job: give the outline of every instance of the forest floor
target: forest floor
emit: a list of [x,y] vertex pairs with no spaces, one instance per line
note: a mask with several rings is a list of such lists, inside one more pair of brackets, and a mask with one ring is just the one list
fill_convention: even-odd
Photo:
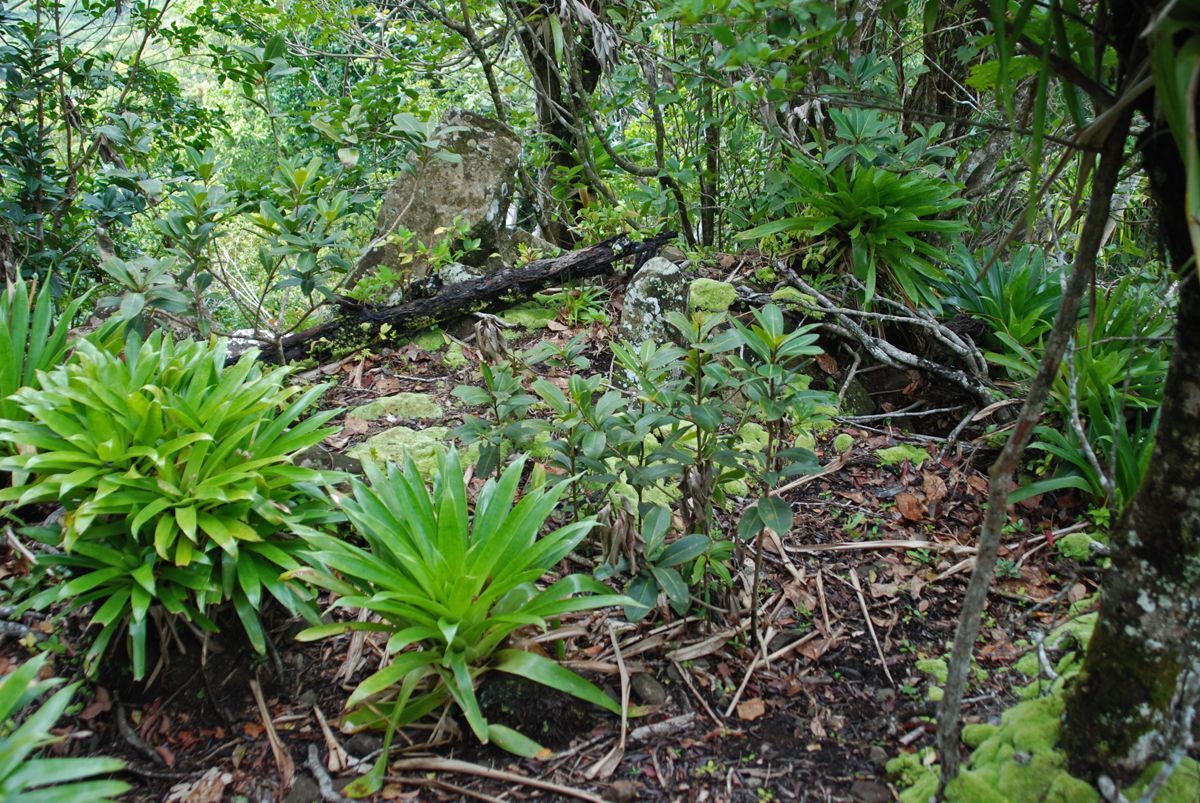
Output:
[[[669,800],[674,801],[893,800],[884,765],[887,758],[932,744],[935,697],[967,578],[987,490],[986,468],[995,454],[984,441],[948,444],[939,436],[839,421],[816,445],[824,471],[782,494],[798,516],[793,531],[778,544],[767,542],[765,627],[770,661],[760,661],[745,625],[722,625],[723,617],[653,615],[632,627],[614,610],[578,615],[555,632],[565,643],[565,661],[618,696],[624,685],[648,713],[627,723],[623,752],[621,718],[521,681],[486,681],[480,693],[487,715],[539,740],[553,752],[543,760],[524,760],[477,743],[450,718],[439,728],[408,728],[399,739],[381,800]],[[274,652],[261,659],[234,635],[200,642],[183,632],[152,683],[134,686],[120,665],[105,666],[62,727],[64,755],[115,754],[129,762],[137,788],[131,800],[329,800],[379,754],[379,734],[342,735],[336,721],[353,686],[377,667],[382,644],[346,636],[312,644],[293,642],[297,623],[280,619],[273,632]],[[966,721],[987,721],[1013,702],[1012,688],[1029,680],[1012,666],[1026,652],[1031,631],[1045,632],[1096,587],[1094,569],[1059,557],[1053,541],[1082,518],[1079,504],[1041,497],[1015,507],[1001,553],[1003,573],[995,585],[977,652],[978,672],[966,705]],[[412,345],[332,365],[322,372],[339,383],[326,402],[349,407],[404,390],[435,394],[444,403],[447,427],[459,423],[463,407],[449,392],[472,371],[447,372],[439,354]],[[67,676],[84,645],[84,617],[68,616],[65,623],[26,616],[36,635],[59,652],[56,671]],[[330,447],[343,450],[392,423],[343,419]],[[28,645],[11,638],[0,645],[0,675],[28,656]],[[928,459],[883,460],[877,450],[904,444],[925,450]],[[26,572],[19,555],[10,552],[0,564],[0,578]],[[524,335],[524,341],[575,334],[559,324]],[[852,434],[855,445],[842,456],[830,444],[837,433]],[[718,512],[720,526],[733,532],[737,511]],[[603,355],[606,332],[596,329],[594,350]],[[310,747],[315,747],[321,770],[310,768]]]

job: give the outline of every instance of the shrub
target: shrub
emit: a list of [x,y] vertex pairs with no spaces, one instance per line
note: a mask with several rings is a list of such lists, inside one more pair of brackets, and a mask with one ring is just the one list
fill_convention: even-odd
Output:
[[387,653],[395,657],[357,686],[347,702],[350,724],[360,727],[408,724],[451,703],[461,710],[477,738],[521,755],[535,755],[541,748],[519,732],[485,720],[474,691],[481,676],[493,670],[521,676],[616,712],[620,708],[597,687],[552,660],[531,652],[504,648],[507,638],[520,627],[537,626],[568,613],[628,602],[588,576],[570,575],[543,589],[535,585],[581,541],[595,523],[587,518],[537,537],[568,485],[564,482],[549,490],[531,490],[515,502],[525,460],[519,459],[482,487],[471,517],[458,454],[452,450],[444,456],[431,494],[411,460],[402,469],[364,465],[370,484],[354,479],[352,494],[341,503],[349,519],[366,543],[365,549],[328,535],[312,535],[313,560],[330,571],[309,569],[293,572],[340,595],[336,607],[369,610],[373,619],[318,625],[299,634],[306,641],[356,630],[388,633]]
[[64,550],[48,560],[71,570],[70,582],[43,592],[30,604],[42,607],[56,599],[69,600],[73,608],[99,602],[91,620],[102,627],[86,658],[90,670],[117,633],[126,629],[135,678],[144,676],[147,629],[151,611],[181,617],[210,632],[216,629],[208,608],[231,601],[255,650],[265,651],[266,637],[258,616],[264,589],[291,612],[316,617],[301,591],[278,580],[282,571],[297,568],[301,542],[288,534],[333,516],[319,490],[324,474],[292,465],[292,456],[331,432],[322,428],[336,410],[302,418],[325,390],[324,385],[301,392],[285,385],[288,369],[262,370],[253,351],[227,367],[225,343],[176,342],[159,332],[143,343],[132,339],[121,356],[82,340],[72,363],[40,376],[41,390],[23,389],[14,398],[31,420],[0,422],[0,441],[30,445],[34,451],[0,460],[0,469],[32,473],[30,486],[5,490],[0,498],[20,504],[57,503],[66,509],[62,531],[34,533]]
[[97,776],[120,772],[125,765],[115,758],[39,758],[40,749],[61,740],[50,731],[72,701],[77,683],[62,688],[21,718],[20,713],[62,681],[38,681],[38,674],[45,663],[45,655],[39,655],[25,663],[0,681],[0,800],[51,803],[69,803],[82,800],[107,803],[127,792],[130,785],[118,780],[99,780]]

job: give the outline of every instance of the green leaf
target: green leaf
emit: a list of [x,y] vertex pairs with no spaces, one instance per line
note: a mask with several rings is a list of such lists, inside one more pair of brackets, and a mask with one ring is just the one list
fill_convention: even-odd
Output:
[[790,533],[794,518],[792,509],[788,503],[776,497],[768,496],[759,500],[757,504],[758,516],[764,527],[771,530],[780,536],[784,536]]

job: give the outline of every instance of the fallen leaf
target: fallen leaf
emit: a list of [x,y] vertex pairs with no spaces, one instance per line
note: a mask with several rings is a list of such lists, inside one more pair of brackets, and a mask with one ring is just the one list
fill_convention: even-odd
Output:
[[401,391],[401,382],[397,378],[390,376],[385,376],[377,379],[372,387],[377,392],[381,395],[392,395]]
[[830,375],[834,376],[838,376],[840,372],[836,359],[832,356],[826,353],[822,353],[816,356],[816,361],[821,370]]
[[112,701],[110,696],[106,689],[102,687],[97,687],[95,699],[79,714],[79,718],[86,721],[90,721],[100,714],[109,712],[112,707]]
[[253,739],[259,738],[263,734],[264,729],[260,724],[252,722],[247,722],[243,724],[243,730],[246,735]]
[[929,472],[923,472],[923,490],[928,503],[931,505],[935,504],[945,498],[947,491],[946,483],[936,474]]
[[366,434],[369,429],[369,425],[367,421],[363,419],[355,417],[347,417],[340,434],[345,435],[357,435]]
[[155,752],[159,754],[168,767],[173,767],[175,763],[175,758],[174,754],[170,749],[163,745],[158,745],[154,747]]
[[896,495],[895,500],[896,506],[898,510],[905,519],[911,521],[920,521],[925,516],[925,506],[915,495],[907,492],[902,492]]
[[754,698],[738,703],[737,712],[740,719],[744,721],[753,721],[759,718],[765,714],[765,702],[760,698]]

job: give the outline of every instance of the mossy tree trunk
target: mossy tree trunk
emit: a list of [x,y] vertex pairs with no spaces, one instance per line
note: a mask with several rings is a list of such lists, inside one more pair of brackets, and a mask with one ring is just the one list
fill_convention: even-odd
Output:
[[1193,271],[1182,288],[1175,349],[1167,383],[1153,460],[1145,484],[1126,513],[1114,544],[1113,565],[1104,577],[1100,615],[1081,671],[1068,697],[1064,738],[1075,772],[1089,778],[1104,772],[1133,773],[1155,758],[1165,758],[1173,745],[1162,744],[1160,734],[1172,731],[1172,722],[1189,715],[1197,702],[1177,693],[1186,674],[1200,672],[1200,325],[1200,285]]
[[[1147,478],[1114,533],[1112,565],[1104,577],[1099,618],[1080,673],[1069,692],[1065,714],[1064,740],[1074,773],[1092,779],[1104,774],[1128,777],[1151,761],[1168,758],[1190,731],[1200,737],[1200,711],[1196,711],[1195,679],[1200,671],[1200,286],[1186,220],[1186,170],[1176,145],[1161,120],[1143,135],[1141,146],[1145,170],[1157,207],[1160,238],[1174,268],[1183,272],[1173,355],[1164,392],[1159,429]],[[1146,9],[1133,2],[1114,6],[1125,39],[1144,28]],[[1144,115],[1154,120],[1154,102],[1152,92],[1140,103]]]

